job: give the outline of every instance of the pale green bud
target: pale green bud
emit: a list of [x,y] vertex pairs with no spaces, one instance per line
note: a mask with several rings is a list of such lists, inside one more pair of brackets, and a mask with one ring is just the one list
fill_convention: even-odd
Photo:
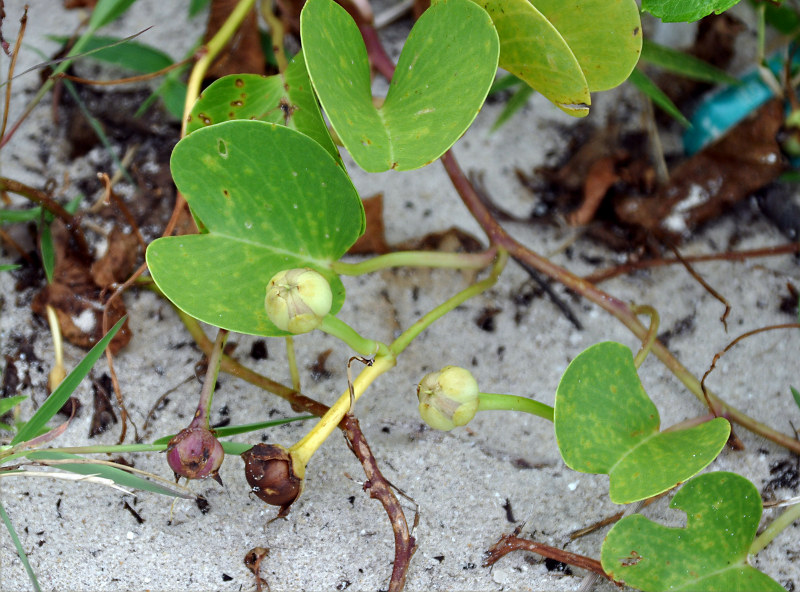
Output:
[[271,279],[266,289],[265,309],[269,318],[279,329],[295,334],[307,333],[318,327],[332,308],[332,291],[329,283],[320,273],[308,268],[296,268],[280,272]]
[[475,415],[478,409],[479,401],[479,391],[477,382],[468,370],[454,366],[446,366],[441,371],[428,374],[420,381],[417,391],[419,402],[419,411],[423,420],[432,428],[445,431],[467,424]]

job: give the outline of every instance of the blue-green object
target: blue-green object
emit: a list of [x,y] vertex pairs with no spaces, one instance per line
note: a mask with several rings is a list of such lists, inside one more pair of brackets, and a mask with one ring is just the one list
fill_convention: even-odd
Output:
[[[757,68],[743,76],[741,85],[728,87],[712,95],[702,102],[690,119],[692,126],[683,135],[684,149],[687,155],[691,156],[726,133],[731,128],[774,96],[773,91],[763,82]],[[779,78],[784,64],[784,55],[780,53],[772,56],[767,62],[768,69]],[[793,66],[800,65],[800,58],[795,58]]]

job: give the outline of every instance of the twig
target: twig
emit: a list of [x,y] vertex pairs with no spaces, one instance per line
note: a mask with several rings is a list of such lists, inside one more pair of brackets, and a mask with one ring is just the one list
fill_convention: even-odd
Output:
[[510,552],[521,550],[533,552],[547,558],[562,562],[579,568],[586,569],[613,581],[603,570],[600,562],[594,559],[530,540],[518,538],[519,528],[512,534],[503,535],[487,552],[487,557],[482,565],[486,567],[492,566],[500,559]]
[[[692,263],[723,260],[736,261],[744,261],[750,258],[756,258],[790,254],[800,252],[800,241],[787,244],[741,251],[732,251],[723,253],[691,256],[683,256],[684,261]],[[590,283],[597,284],[617,276],[630,273],[634,271],[656,267],[680,264],[680,259],[650,259],[631,262],[593,273],[582,278]]]
[[685,260],[677,248],[673,244],[668,244],[669,248],[691,276],[708,292],[726,307],[720,319],[723,324],[726,334],[728,330],[727,318],[732,308],[726,298],[715,289],[693,268],[689,262]]
[[2,145],[2,140],[5,135],[10,107],[12,85],[12,81],[14,76],[14,71],[22,41],[27,27],[27,14],[28,6],[25,5],[23,15],[20,20],[20,28],[11,57],[11,61],[9,67],[8,74],[5,97],[5,106],[2,121],[2,125],[0,128],[0,145]]

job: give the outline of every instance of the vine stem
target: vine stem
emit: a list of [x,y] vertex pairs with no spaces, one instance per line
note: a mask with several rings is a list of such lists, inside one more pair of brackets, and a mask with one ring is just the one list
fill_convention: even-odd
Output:
[[748,551],[748,555],[755,555],[763,549],[783,530],[800,518],[800,504],[796,504],[786,510],[767,526],[763,532],[755,538]]
[[496,248],[491,248],[482,253],[445,253],[429,251],[404,251],[382,255],[357,263],[349,263],[341,261],[335,261],[331,266],[332,270],[341,275],[361,275],[392,267],[422,267],[460,269],[482,269],[489,265],[495,257],[497,252]]
[[210,411],[213,395],[217,380],[224,348],[229,332],[228,330],[219,328],[211,353],[208,359],[208,367],[201,391],[199,403],[193,419],[189,427],[203,427],[208,429],[210,424]]
[[[427,313],[399,336],[389,347],[387,352],[379,352],[371,366],[367,366],[352,383],[352,390],[346,390],[337,401],[311,430],[305,436],[288,450],[296,462],[306,465],[317,448],[322,444],[351,408],[351,404],[357,401],[371,383],[379,376],[395,366],[397,357],[417,336],[434,322],[467,300],[476,296],[495,284],[506,263],[508,255],[504,250],[500,250],[489,277],[468,287]],[[326,319],[334,318],[329,315]]]
[[538,401],[517,395],[489,393],[480,392],[478,396],[479,402],[477,411],[500,410],[525,412],[548,420],[554,422],[554,408]]
[[[452,152],[448,151],[440,158],[448,175],[466,207],[486,233],[492,243],[507,250],[513,258],[552,278],[601,307],[625,325],[636,337],[644,342],[647,338],[648,330],[638,319],[630,307],[615,297],[599,289],[594,285],[535,253],[511,237],[495,219],[480,199],[472,185],[460,168]],[[720,399],[717,395],[706,389],[709,401],[736,423],[800,455],[800,442],[754,419]],[[705,405],[706,399],[698,379],[657,339],[652,342],[651,352]]]

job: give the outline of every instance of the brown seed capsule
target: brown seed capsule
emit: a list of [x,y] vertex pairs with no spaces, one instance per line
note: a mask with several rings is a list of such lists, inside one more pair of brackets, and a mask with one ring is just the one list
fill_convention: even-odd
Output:
[[254,493],[261,499],[270,505],[281,506],[281,516],[287,511],[289,507],[299,496],[303,487],[303,479],[293,465],[293,460],[288,451],[280,445],[258,444],[241,455],[245,463],[245,472],[246,478]]

